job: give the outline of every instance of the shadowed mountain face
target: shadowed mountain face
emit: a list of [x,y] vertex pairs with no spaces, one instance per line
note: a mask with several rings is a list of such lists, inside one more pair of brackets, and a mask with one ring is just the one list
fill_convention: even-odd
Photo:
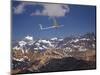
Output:
[[[44,72],[52,72],[63,71],[67,71],[80,70],[84,70],[88,69],[86,70],[91,69],[95,69],[96,67],[95,63],[97,62],[91,61],[78,60],[72,57],[66,57],[68,58],[58,59],[52,59],[47,63],[49,64],[45,64],[47,65],[41,67],[38,71],[33,71],[35,72],[33,73]],[[23,70],[25,71],[21,71],[18,73],[32,73],[34,72],[32,72],[28,70]]]
[[96,62],[89,62],[82,60],[78,60],[74,58],[70,57],[66,58],[60,59],[54,59],[50,61],[47,65],[42,67],[40,70],[42,72],[47,72],[51,71],[49,72],[54,71],[65,71],[76,70],[80,70],[91,69],[95,69],[96,68],[95,63]]

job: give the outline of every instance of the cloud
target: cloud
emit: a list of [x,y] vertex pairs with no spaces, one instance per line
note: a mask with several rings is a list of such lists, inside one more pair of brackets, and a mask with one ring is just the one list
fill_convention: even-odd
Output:
[[[52,4],[38,3],[27,2],[23,2],[18,5],[19,6],[14,7],[14,13],[17,14],[21,14],[25,12],[27,12],[25,6],[29,5],[33,5],[33,7],[36,5],[40,5],[44,8],[42,10],[38,9],[35,10],[35,12],[33,12],[30,14],[31,16],[38,15],[46,16],[53,17],[61,17],[65,16],[65,14],[69,13],[70,10],[68,5],[62,4]],[[28,8],[27,10],[29,10]]]
[[26,10],[25,6],[30,5],[34,5],[36,3],[26,2],[21,2],[20,4],[15,7],[13,7],[14,11],[14,14],[21,14],[25,12]]
[[20,14],[24,12],[25,11],[24,6],[25,8],[25,4],[23,3],[20,4],[16,7],[14,7],[14,13],[16,14]]
[[[47,5],[48,4],[44,5],[45,10],[44,8],[43,13],[43,15],[46,15],[52,17],[60,17],[65,16],[65,14],[69,12],[69,8],[68,5],[64,6],[66,5],[54,4],[49,4]],[[66,8],[65,9],[65,7],[66,7]]]
[[41,10],[36,10],[33,14],[33,11],[30,15],[32,16],[37,15],[44,15],[39,11]]
[[39,10],[37,10],[31,14],[31,16],[38,15],[40,15],[52,17],[61,17],[65,16],[66,13],[69,13],[69,6],[68,5],[56,4],[41,4],[44,8],[41,13]]

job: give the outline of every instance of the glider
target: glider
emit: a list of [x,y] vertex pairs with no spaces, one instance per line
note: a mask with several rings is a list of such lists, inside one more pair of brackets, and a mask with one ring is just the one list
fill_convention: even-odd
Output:
[[41,30],[45,30],[49,29],[56,28],[56,29],[64,26],[65,25],[59,25],[56,20],[55,17],[53,20],[54,24],[53,25],[49,27],[43,28],[42,24],[39,24]]

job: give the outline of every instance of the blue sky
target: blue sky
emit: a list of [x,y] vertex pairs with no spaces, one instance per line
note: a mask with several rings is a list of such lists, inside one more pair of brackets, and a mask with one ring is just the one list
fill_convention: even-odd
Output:
[[[62,9],[67,11],[65,12],[61,12],[61,13],[59,12],[63,10],[57,10],[53,8],[53,10],[50,6],[50,4],[47,5],[49,5],[45,10],[51,13],[49,14],[51,15],[41,15],[44,9],[44,5],[39,4],[35,3],[36,4],[30,4],[32,3],[31,1],[29,5],[26,1],[26,3],[24,3],[20,1],[18,2],[19,1],[14,1],[12,5],[12,38],[15,39],[21,39],[28,35],[33,36],[35,38],[46,38],[59,37],[63,38],[64,37],[69,36],[73,34],[83,34],[87,32],[94,32],[95,34],[96,14],[95,16],[96,12],[96,7],[94,6],[75,5],[71,5],[67,4],[67,6],[64,4],[67,8]],[[53,21],[51,16],[57,17],[56,18],[57,22],[62,25],[63,25],[65,26],[57,29],[40,30],[39,25],[37,24],[42,24],[44,28],[45,27],[51,26],[53,25]],[[52,14],[52,11],[56,11],[54,10],[58,11],[56,13]],[[56,6],[58,5],[54,5],[57,7],[54,7],[60,9]],[[36,11],[39,10],[39,11],[37,14]],[[60,3],[59,6],[60,8]],[[50,9],[52,10],[47,10]],[[33,14],[35,15],[30,15]]]

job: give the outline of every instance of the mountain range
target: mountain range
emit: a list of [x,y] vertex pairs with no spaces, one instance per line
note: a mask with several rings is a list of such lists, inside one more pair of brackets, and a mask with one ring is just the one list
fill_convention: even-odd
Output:
[[[86,33],[86,34],[78,36],[73,36],[62,38],[55,37],[50,39],[33,39],[33,37],[31,36],[27,36],[21,40],[20,41],[16,41],[12,42],[12,65],[13,73],[21,73],[29,71],[30,72],[42,72],[43,69],[44,73],[46,71],[51,71],[53,70],[48,67],[54,65],[54,66],[58,66],[58,65],[52,63],[58,63],[59,65],[59,66],[63,66],[66,65],[66,68],[63,69],[63,68],[60,70],[70,70],[71,67],[71,70],[77,69],[81,68],[82,69],[85,67],[85,69],[88,69],[95,68],[95,64],[96,58],[95,60],[96,54],[96,37],[94,33]],[[85,66],[76,66],[76,67],[72,65],[73,63],[70,62],[75,61],[75,65],[76,64],[79,63],[79,65],[85,64]],[[56,71],[58,70],[61,68],[59,67],[59,69],[57,67],[52,71]],[[69,67],[68,69],[68,65],[69,63]],[[67,62],[63,62],[65,61],[67,61]],[[48,70],[46,69],[47,67],[48,69]],[[93,65],[88,65],[91,64]],[[80,62],[81,60],[81,64]],[[63,60],[64,58],[64,61]],[[59,62],[60,61],[62,62]],[[78,67],[80,68],[77,68]]]
[[72,37],[60,38],[55,37],[48,40],[43,39],[33,40],[33,37],[29,36],[27,36],[22,40],[18,41],[13,44],[13,48],[11,49],[16,50],[22,50],[24,53],[26,51],[27,53],[30,49],[31,51],[38,50],[36,51],[41,51],[53,48],[58,49],[62,49],[67,51],[71,51],[75,50],[84,51],[88,49],[95,49],[96,40],[95,39],[95,35],[92,33],[87,33],[87,34],[80,36],[76,37]]

